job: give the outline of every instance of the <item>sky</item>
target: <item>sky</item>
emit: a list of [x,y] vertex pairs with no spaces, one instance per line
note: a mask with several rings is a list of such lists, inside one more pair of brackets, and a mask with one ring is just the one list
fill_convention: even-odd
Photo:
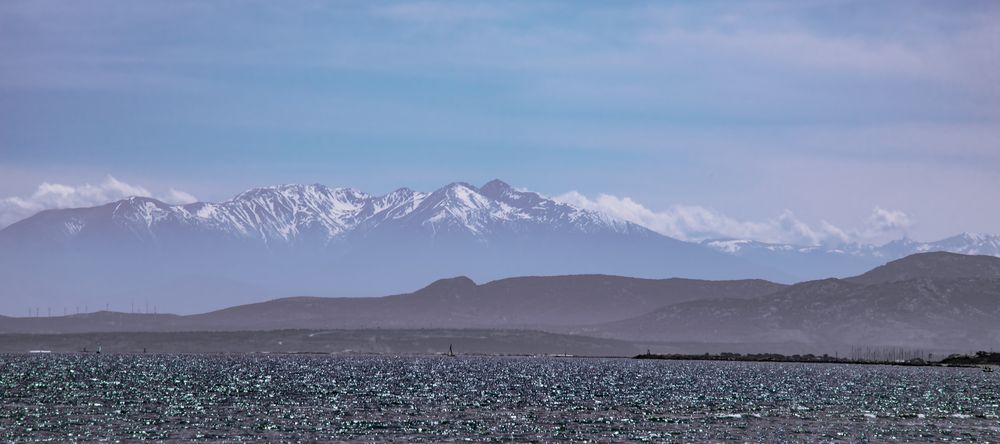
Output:
[[428,191],[457,180],[480,184],[494,178],[587,208],[608,212],[682,239],[737,237],[789,243],[883,242],[904,236],[927,242],[963,232],[1000,232],[1000,11],[999,2],[842,1],[636,2],[536,1],[514,2],[438,1],[364,2],[292,1],[87,1],[7,0],[0,3],[0,227],[46,208],[93,205],[130,195],[151,195],[172,203],[225,200],[248,188],[284,183],[319,183],[384,193],[403,186]]

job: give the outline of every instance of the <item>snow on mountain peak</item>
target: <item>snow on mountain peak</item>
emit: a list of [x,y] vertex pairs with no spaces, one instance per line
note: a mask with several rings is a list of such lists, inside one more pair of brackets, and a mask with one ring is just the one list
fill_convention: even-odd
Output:
[[442,189],[447,198],[442,200],[442,203],[446,202],[468,208],[481,209],[488,208],[492,202],[484,196],[476,189],[472,186],[466,183],[460,182],[449,184],[449,185]]
[[960,239],[972,242],[989,242],[997,239],[999,237],[984,233],[964,232],[954,237],[955,238],[960,238]]
[[928,251],[947,251],[957,253],[975,255],[987,255],[1000,256],[1000,236],[982,233],[971,233],[965,232],[960,234],[937,242],[929,243],[926,247]]
[[742,239],[734,239],[730,240],[707,240],[703,242],[703,244],[719,251],[732,254],[738,253],[743,248],[748,245],[753,243],[753,241]]
[[906,237],[880,245],[856,243],[841,244],[834,246],[812,246],[808,247],[780,244],[771,244],[750,240],[739,240],[723,239],[702,241],[702,244],[721,252],[736,255],[779,253],[788,254],[838,255],[874,259],[879,261],[895,259],[917,253],[940,251],[973,255],[990,255],[1000,257],[1000,236],[996,235],[976,233],[963,233],[945,239],[933,242],[918,242]]

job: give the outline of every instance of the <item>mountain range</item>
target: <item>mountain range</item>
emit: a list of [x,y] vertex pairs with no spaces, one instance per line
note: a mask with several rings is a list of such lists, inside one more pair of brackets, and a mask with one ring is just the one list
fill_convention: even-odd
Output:
[[331,188],[321,185],[285,185],[250,189],[225,202],[172,205],[150,198],[134,197],[95,207],[47,210],[0,230],[0,279],[3,283],[0,313],[24,313],[29,307],[39,312],[61,314],[103,308],[132,312],[150,305],[162,311],[194,313],[285,296],[371,296],[404,292],[439,277],[464,275],[481,282],[513,276],[585,274],[611,274],[647,278],[741,279],[760,278],[786,283],[831,276],[849,276],[911,253],[940,250],[999,255],[1000,236],[965,235],[926,245],[905,239],[882,246],[850,245],[826,248],[767,244],[742,240],[716,240],[694,243],[670,238],[638,225],[556,201],[494,180],[480,187],[458,181],[429,193],[402,188],[379,197],[349,188]]
[[165,310],[191,313],[288,295],[363,296],[396,293],[415,288],[436,277],[463,275],[482,281],[511,276],[604,273],[643,277],[744,278],[762,276],[774,279],[787,278],[779,272],[699,245],[668,238],[643,227],[513,188],[497,179],[479,187],[455,182],[428,194],[403,188],[379,197],[348,188],[330,188],[320,185],[289,185],[251,189],[226,202],[171,205],[149,198],[134,197],[96,207],[44,211],[0,230],[0,277],[5,284],[0,312],[22,312],[27,306],[57,310],[108,306],[120,310],[149,303]]
[[766,264],[802,280],[829,277],[841,277],[850,276],[892,260],[918,253],[942,251],[970,255],[987,255],[1000,257],[1000,235],[976,233],[963,233],[936,242],[920,242],[905,238],[878,245],[851,243],[823,246],[805,246],[786,244],[777,244],[741,239],[717,239],[701,241],[701,245],[757,263]]
[[845,352],[854,346],[889,346],[948,352],[988,349],[1000,341],[1000,258],[936,252],[915,254],[846,279],[825,279],[786,285],[760,280],[713,281],[685,279],[645,279],[603,275],[589,275],[509,278],[478,284],[464,276],[439,280],[415,292],[383,297],[347,298],[294,297],[232,307],[196,315],[141,314],[105,312],[53,317],[20,318],[0,317],[0,333],[184,332],[193,331],[261,331],[303,329],[334,332],[344,330],[529,330],[617,340],[634,348],[655,348],[660,351],[702,352],[707,350],[785,352]]

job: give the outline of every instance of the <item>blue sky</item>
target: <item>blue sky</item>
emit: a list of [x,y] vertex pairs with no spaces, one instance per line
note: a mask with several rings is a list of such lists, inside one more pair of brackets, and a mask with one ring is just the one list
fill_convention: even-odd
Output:
[[381,193],[404,186],[427,191],[453,181],[484,182],[497,176],[517,186],[635,219],[683,239],[709,234],[812,243],[841,239],[884,241],[904,234],[929,241],[963,231],[1000,232],[1000,145],[1000,4],[995,2],[841,1],[765,2],[361,2],[111,1],[63,2],[7,0],[0,5],[0,225],[38,208],[91,203],[134,191],[174,200],[223,200],[249,187],[292,182],[315,182]]

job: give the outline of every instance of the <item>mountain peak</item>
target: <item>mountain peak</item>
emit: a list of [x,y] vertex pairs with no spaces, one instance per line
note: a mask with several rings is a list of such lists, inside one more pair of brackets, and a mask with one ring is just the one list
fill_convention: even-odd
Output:
[[478,286],[473,280],[465,276],[459,276],[457,277],[440,279],[421,289],[414,293],[420,295],[426,298],[443,299],[457,299],[469,295],[476,290]]
[[141,196],[131,196],[114,203],[113,202],[115,213],[117,214],[122,211],[141,211],[145,212],[159,210],[165,210],[171,207],[170,205],[154,198]]
[[481,194],[479,189],[465,182],[453,182],[432,193],[436,198],[431,200],[437,204],[454,205],[466,208],[486,208],[490,206],[490,201],[485,196]]
[[989,240],[994,238],[995,236],[988,234],[984,233],[968,232],[963,232],[958,235],[953,237],[952,239],[960,239],[968,241],[977,242],[981,242]]
[[251,200],[267,196],[276,195],[300,185],[290,184],[285,184],[281,185],[276,185],[261,187],[256,187],[248,189],[238,194],[231,199],[231,201],[242,201]]
[[408,187],[401,187],[389,193],[389,195],[412,195],[416,193],[417,192]]
[[501,195],[512,190],[511,186],[504,182],[499,179],[493,179],[485,184],[480,188],[480,192],[490,197]]
[[122,202],[126,202],[134,204],[144,204],[149,202],[159,204],[164,204],[164,202],[154,198],[146,196],[130,196],[121,200]]
[[466,276],[457,276],[455,277],[438,279],[423,289],[457,288],[467,288],[476,287],[477,285],[472,279]]

